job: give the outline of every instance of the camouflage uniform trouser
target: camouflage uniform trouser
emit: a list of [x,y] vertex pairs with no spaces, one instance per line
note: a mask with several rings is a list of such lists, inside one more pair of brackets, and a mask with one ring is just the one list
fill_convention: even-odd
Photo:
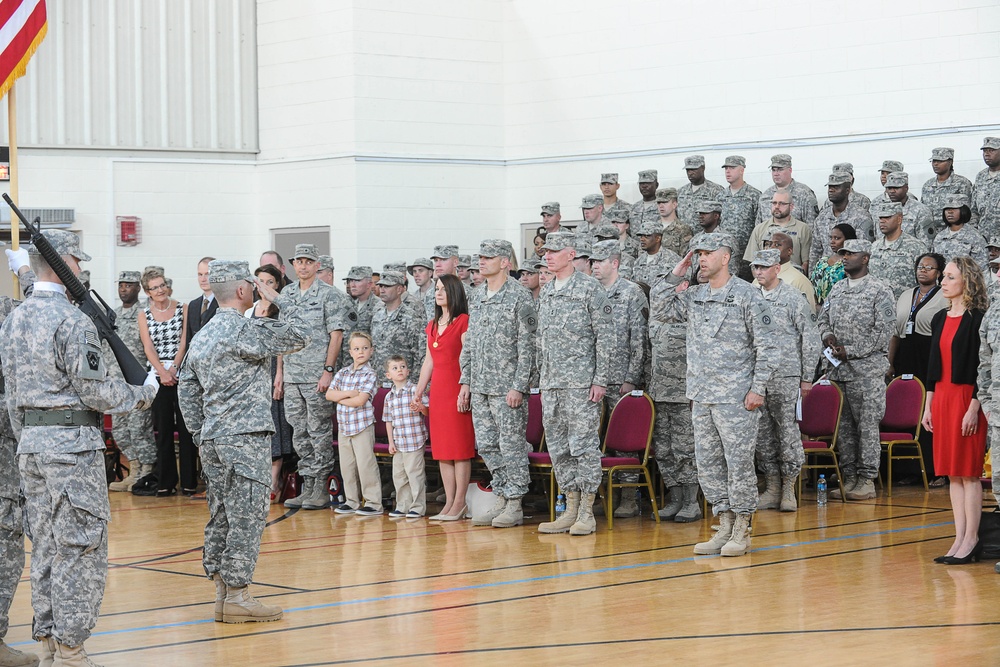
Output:
[[153,437],[152,410],[138,410],[112,417],[112,434],[116,444],[129,461],[139,460],[142,464],[153,465],[157,462],[156,447]]
[[602,476],[599,435],[600,405],[589,400],[590,387],[584,388],[559,388],[542,390],[543,423],[547,448],[550,454],[557,483],[563,491],[572,492],[595,493],[600,486]]
[[519,408],[513,409],[507,405],[505,395],[496,396],[476,393],[471,394],[472,416],[478,452],[486,464],[492,476],[492,487],[497,494],[509,499],[521,498],[527,493],[529,482],[527,448],[525,436],[527,424],[528,401],[526,395]]
[[1000,504],[1000,456],[996,447],[1000,440],[1000,425],[995,426],[991,424],[988,429],[988,437],[987,444],[990,449],[990,454],[992,470],[992,488],[995,500]]
[[316,393],[316,383],[285,383],[285,416],[293,430],[292,439],[294,449],[300,460],[298,464],[299,472],[303,477],[311,477],[325,480],[334,469],[333,434],[332,423],[334,404],[326,400],[324,395]]
[[695,460],[694,435],[692,421],[692,413],[688,402],[680,403],[654,402],[656,412],[653,436],[653,443],[655,450],[655,458],[666,488],[671,488],[681,485],[698,483],[698,475]]
[[[611,413],[617,403],[621,398],[621,384],[613,384],[608,386],[604,399],[605,415],[605,423],[609,423]],[[635,483],[639,482],[641,476],[638,471],[625,471],[616,473],[616,482]],[[638,455],[634,452],[623,452],[611,449],[607,453],[608,456],[621,457],[635,457]]]
[[58,643],[70,646],[82,646],[97,621],[104,592],[107,573],[107,524],[111,520],[103,451],[93,450],[75,453],[51,453],[23,454],[19,456],[19,467],[25,494],[25,530],[32,543],[31,574],[31,595],[34,614],[33,637],[38,640],[51,635]]
[[747,411],[742,404],[706,404],[695,401],[692,408],[692,418],[695,440],[695,451],[699,482],[707,500],[713,507],[713,515],[729,510],[740,514],[752,514],[757,508],[758,496],[754,466],[754,454],[760,411]]
[[871,378],[860,378],[856,380],[838,382],[845,397],[840,423],[837,446],[839,462],[844,477],[856,477],[873,480],[878,477],[881,450],[879,424],[884,415],[886,386],[882,376]]
[[23,570],[25,559],[23,524],[23,507],[20,489],[20,480],[15,458],[16,443],[12,438],[0,436],[0,639],[6,636],[9,626],[9,609]]
[[201,445],[202,466],[208,485],[208,504],[210,517],[205,529],[203,565],[208,577],[218,572],[227,585],[235,587],[248,586],[251,582],[258,558],[261,539],[268,513],[271,476],[270,433],[254,433],[229,436],[219,439],[203,441]]
[[761,413],[756,444],[756,457],[758,465],[767,476],[779,475],[783,477],[797,477],[805,460],[801,437],[796,418],[796,406],[800,384],[800,377],[775,377],[767,384],[765,400]]

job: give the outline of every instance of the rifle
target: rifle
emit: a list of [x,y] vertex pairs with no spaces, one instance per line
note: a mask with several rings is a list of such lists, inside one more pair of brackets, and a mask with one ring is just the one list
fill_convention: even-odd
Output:
[[94,321],[100,338],[107,342],[127,382],[132,385],[140,386],[144,384],[147,373],[116,332],[114,312],[96,292],[87,290],[41,232],[40,218],[36,217],[33,223],[29,222],[8,195],[4,193],[3,198],[31,234],[31,242],[59,278],[82,311]]

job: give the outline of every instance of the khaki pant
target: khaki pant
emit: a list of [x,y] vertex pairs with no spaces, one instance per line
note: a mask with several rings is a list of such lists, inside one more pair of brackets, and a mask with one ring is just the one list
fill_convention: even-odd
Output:
[[426,482],[424,449],[410,452],[397,452],[393,455],[392,464],[392,472],[396,495],[396,509],[403,512],[414,511],[422,515],[426,513]]
[[[339,432],[338,437],[341,471],[343,479],[346,504],[355,509],[359,508],[363,505],[382,511],[381,485],[377,462],[374,452],[374,424],[359,433],[349,436]],[[358,495],[359,482],[361,497]]]

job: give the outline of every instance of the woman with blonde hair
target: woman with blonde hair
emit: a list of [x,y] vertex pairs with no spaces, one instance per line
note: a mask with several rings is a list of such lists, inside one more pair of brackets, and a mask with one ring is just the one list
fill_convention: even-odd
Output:
[[934,434],[934,459],[936,473],[949,476],[951,501],[957,536],[946,555],[935,558],[936,562],[952,565],[963,564],[979,559],[978,531],[982,507],[982,490],[979,479],[983,471],[987,425],[978,397],[977,383],[980,343],[980,326],[989,302],[982,272],[977,263],[968,256],[954,257],[946,266],[941,283],[941,294],[950,301],[950,307],[937,313],[931,322],[932,338],[927,374],[927,390],[923,426]]

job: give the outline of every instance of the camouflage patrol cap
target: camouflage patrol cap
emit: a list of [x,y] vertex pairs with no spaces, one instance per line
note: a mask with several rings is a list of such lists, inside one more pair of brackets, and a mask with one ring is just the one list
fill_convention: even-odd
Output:
[[434,249],[431,259],[445,259],[459,256],[459,250],[457,245],[437,245]]
[[614,255],[620,255],[620,247],[616,240],[605,240],[594,244],[590,256],[591,261],[603,261],[608,259]]
[[[44,237],[56,251],[59,255],[68,255],[73,257],[80,261],[91,261],[91,256],[85,253],[81,250],[79,237],[74,233],[63,230],[58,230],[46,229],[41,232]],[[39,255],[40,254],[34,245],[27,245],[26,248],[29,254]]]
[[956,209],[965,206],[969,206],[968,196],[960,193],[955,193],[947,195],[943,209]]
[[292,260],[303,258],[309,259],[315,261],[319,261],[319,252],[317,246],[313,244],[297,244],[292,256]]
[[617,228],[613,225],[609,223],[602,223],[596,227],[593,233],[594,237],[601,240],[614,239],[616,240],[620,238],[620,234]]
[[504,239],[486,239],[481,242],[479,253],[479,257],[491,258],[504,257],[512,260],[514,253],[514,249],[512,244],[508,241]]
[[895,171],[889,173],[886,179],[885,187],[902,187],[908,185],[908,173],[901,171]]
[[376,284],[383,287],[399,286],[404,285],[406,281],[406,277],[402,272],[394,271],[383,271],[383,272]]
[[150,273],[157,274],[161,276],[165,276],[165,269],[161,266],[152,265],[144,267],[143,274]]
[[722,168],[729,167],[746,167],[746,161],[744,157],[739,155],[726,156]]
[[673,187],[658,188],[655,194],[655,198],[658,203],[672,201],[677,201],[678,198],[677,189]]
[[636,235],[639,236],[662,235],[663,231],[663,225],[658,221],[651,221],[647,220],[639,225]]
[[528,259],[520,269],[522,273],[526,272],[531,273],[537,273],[540,269],[545,267],[546,265],[543,258],[534,258],[532,259]]
[[406,272],[406,262],[398,260],[391,262],[385,263],[382,268],[383,272],[389,271],[402,273],[405,274]]
[[638,183],[644,183],[657,182],[658,173],[657,170],[644,170],[638,172]]
[[700,155],[692,155],[685,158],[684,163],[684,169],[696,169],[705,166],[706,162],[704,156]]
[[872,246],[871,242],[865,239],[850,239],[845,241],[843,246],[837,253],[842,255],[849,253],[853,254],[857,253],[870,255]]
[[827,183],[828,186],[832,185],[835,186],[851,183],[851,173],[844,171],[835,171],[829,175]]
[[416,259],[411,263],[407,265],[407,271],[412,275],[413,271],[411,270],[416,267],[421,267],[433,270],[434,266],[432,261],[429,259],[420,257]]
[[902,162],[893,160],[884,160],[879,171],[884,172],[889,172],[904,171],[904,166]]
[[780,251],[777,249],[763,249],[755,252],[753,259],[750,263],[753,266],[757,266],[768,267],[778,265],[780,264]]
[[991,237],[987,240],[986,247],[993,247],[1000,248],[1000,237],[995,236]]
[[619,180],[618,181],[619,177],[618,173],[602,173],[600,183],[603,184],[607,183],[612,184],[618,184]]
[[898,202],[880,202],[880,203],[872,207],[872,213],[875,217],[880,218],[891,217],[898,214],[902,214],[903,210],[902,204]]
[[319,262],[319,270],[328,270],[333,271],[335,267],[333,258],[329,255],[320,255],[318,260]]
[[582,233],[574,234],[574,246],[577,258],[589,258],[592,250],[592,240],[589,235]]
[[552,232],[546,235],[544,244],[542,250],[557,252],[567,248],[571,248],[575,247],[575,234],[571,232]]
[[457,266],[460,268],[468,268],[472,267],[473,263],[473,259],[471,255],[461,254],[458,261]]
[[792,159],[790,155],[786,154],[777,154],[773,156],[772,155],[770,167],[773,168],[790,168],[792,165]]
[[731,251],[735,245],[734,241],[728,233],[722,232],[712,232],[698,235],[692,242],[690,250],[695,252],[704,250],[711,252],[724,247]]
[[853,175],[854,169],[853,164],[848,162],[843,162],[841,163],[837,163],[832,166],[832,171],[836,172],[841,171],[846,172]]
[[141,282],[141,276],[140,272],[136,271],[120,271],[118,281],[120,283],[135,283],[137,284]]
[[480,254],[473,254],[471,257],[471,264],[469,268],[472,272],[480,272]]
[[554,215],[560,213],[560,206],[559,202],[547,202],[541,206],[541,214],[545,214]]
[[249,282],[252,280],[250,275],[248,262],[240,260],[232,260],[217,259],[209,261],[209,284],[216,284],[243,281]]
[[954,160],[954,149],[947,147],[937,147],[932,150],[932,156],[929,161],[937,161]]
[[698,213],[704,213],[717,212],[721,213],[722,207],[721,202],[714,200],[702,200],[696,205],[695,212]]
[[347,275],[343,280],[347,281],[352,280],[363,280],[367,278],[370,279],[373,273],[371,266],[359,265],[361,266],[352,266]]
[[986,137],[982,146],[981,149],[1000,149],[1000,137]]
[[623,207],[615,207],[605,211],[605,216],[610,222],[629,223],[629,212]]
[[599,205],[603,204],[603,196],[599,194],[590,194],[583,197],[581,203],[581,209],[592,209]]

